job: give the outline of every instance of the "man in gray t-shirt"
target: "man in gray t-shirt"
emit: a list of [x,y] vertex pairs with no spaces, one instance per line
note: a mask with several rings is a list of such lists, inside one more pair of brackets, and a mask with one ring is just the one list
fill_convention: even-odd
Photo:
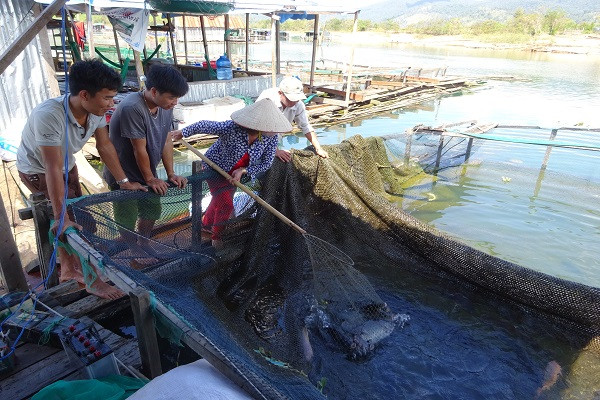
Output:
[[[55,221],[53,228],[55,234],[61,234],[69,227],[82,228],[66,213],[64,217],[63,232],[56,232],[62,211],[65,188],[64,181],[64,173],[68,174],[68,198],[78,197],[82,195],[74,156],[93,135],[96,140],[96,146],[103,161],[119,180],[121,189],[147,190],[138,183],[128,182],[119,162],[115,149],[110,141],[106,127],[105,112],[114,105],[113,98],[116,94],[121,82],[118,73],[97,60],[75,62],[69,70],[68,79],[71,94],[67,97],[63,96],[47,100],[36,107],[32,112],[23,130],[16,163],[20,178],[32,192],[43,192],[51,202]],[[85,283],[77,255],[70,255],[60,246],[58,252],[61,266],[60,281],[74,279],[81,283]],[[96,278],[92,283],[86,281],[88,291],[101,297],[114,299],[124,295],[121,291]],[[63,171],[65,152],[68,160],[68,171]]]
[[[172,66],[161,64],[153,64],[146,75],[146,90],[128,95],[118,106],[110,121],[110,137],[116,149],[119,159],[127,177],[131,181],[147,185],[156,193],[160,195],[166,194],[169,184],[157,177],[156,168],[161,160],[166,171],[168,181],[180,188],[185,188],[188,179],[174,174],[173,161],[173,140],[167,140],[171,129],[173,109],[179,98],[187,93],[188,85],[181,73]],[[115,221],[131,231],[135,230],[136,219],[139,219],[137,231],[147,238],[156,220],[160,215],[160,202],[156,197],[145,200],[144,206],[130,202],[114,202]],[[104,169],[104,176],[111,189],[116,189],[115,184],[118,182],[108,169]]]

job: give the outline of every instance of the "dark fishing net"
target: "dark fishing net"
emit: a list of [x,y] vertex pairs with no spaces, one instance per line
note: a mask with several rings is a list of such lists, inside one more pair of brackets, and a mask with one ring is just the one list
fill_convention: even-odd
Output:
[[[391,309],[365,274],[367,268],[371,276],[393,273],[412,274],[423,280],[450,282],[463,290],[480,291],[496,297],[500,303],[538,312],[567,328],[582,346],[598,335],[600,328],[600,290],[539,273],[499,259],[462,244],[412,218],[388,201],[389,196],[400,195],[406,182],[430,169],[462,162],[466,152],[450,145],[444,159],[436,166],[437,153],[433,152],[427,138],[419,148],[413,140],[412,156],[404,160],[401,140],[354,137],[328,149],[330,159],[324,160],[307,151],[296,151],[292,163],[275,162],[264,181],[254,185],[260,196],[311,234],[301,235],[241,192],[234,193],[233,208],[222,223],[202,225],[201,215],[208,213],[210,199],[226,199],[227,185],[210,194],[207,182],[220,179],[208,170],[192,176],[186,189],[170,188],[166,196],[121,191],[87,197],[72,204],[77,222],[84,226],[84,236],[115,267],[148,290],[206,338],[228,366],[255,388],[254,396],[269,398],[322,398],[320,377],[314,365],[314,352],[324,347],[354,364],[376,356],[376,348],[400,333],[409,316],[404,309]],[[124,203],[129,217],[129,223],[115,218],[115,203]],[[343,394],[327,392],[329,398],[353,396],[352,381],[347,380]],[[156,218],[151,225],[141,221],[154,211]],[[217,249],[211,245],[216,233],[223,246]],[[213,203],[227,211],[229,206]],[[156,213],[157,200],[161,211]]]

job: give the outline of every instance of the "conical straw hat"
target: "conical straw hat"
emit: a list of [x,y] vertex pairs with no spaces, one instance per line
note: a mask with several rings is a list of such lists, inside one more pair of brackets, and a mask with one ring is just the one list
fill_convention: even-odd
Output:
[[240,110],[236,111],[231,114],[231,119],[237,124],[246,128],[264,132],[271,132],[282,133],[291,131],[292,127],[289,121],[285,118],[283,114],[274,104],[270,99],[263,99],[255,103],[247,106]]

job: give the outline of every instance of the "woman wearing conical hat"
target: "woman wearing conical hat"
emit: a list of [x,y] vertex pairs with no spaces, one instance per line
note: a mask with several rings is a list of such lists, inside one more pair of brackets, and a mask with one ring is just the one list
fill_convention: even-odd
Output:
[[[225,171],[228,171],[234,180],[239,182],[244,175],[254,178],[259,174],[268,170],[272,164],[277,149],[278,139],[277,134],[291,131],[292,127],[290,123],[270,100],[264,99],[233,113],[230,120],[220,122],[203,120],[190,125],[181,130],[171,132],[173,140],[178,140],[182,137],[187,137],[201,133],[208,133],[220,136],[217,140],[207,151],[205,155]],[[207,180],[212,197],[202,221],[205,229],[212,229],[212,240],[213,246],[218,247],[222,245],[220,234],[223,228],[223,222],[228,220],[233,210],[233,196],[236,187],[224,179],[216,178]],[[205,163],[203,168],[209,168]]]

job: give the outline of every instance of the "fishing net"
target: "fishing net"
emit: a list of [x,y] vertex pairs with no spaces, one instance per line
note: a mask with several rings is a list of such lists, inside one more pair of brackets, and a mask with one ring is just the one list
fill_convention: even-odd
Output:
[[[385,344],[397,337],[408,339],[405,325],[416,328],[426,322],[414,320],[410,301],[383,294],[374,281],[399,278],[407,288],[421,281],[454,293],[482,292],[497,305],[525,310],[524,315],[543,315],[577,347],[593,343],[600,330],[600,290],[554,277],[501,260],[462,244],[411,217],[389,201],[418,176],[463,163],[467,147],[448,144],[439,155],[439,138],[424,135],[411,138],[412,150],[406,153],[407,140],[355,137],[327,149],[331,159],[324,160],[307,151],[295,151],[292,163],[275,162],[264,180],[249,183],[262,198],[311,234],[302,235],[241,193],[233,191],[214,171],[204,170],[191,176],[186,189],[170,188],[166,196],[119,191],[86,197],[71,204],[86,239],[105,256],[104,261],[148,290],[209,342],[226,366],[250,384],[255,398],[345,398],[369,396],[372,384],[359,386],[343,373],[363,368],[390,350]],[[445,353],[433,354],[437,341],[420,343],[419,347],[432,364]],[[463,366],[467,377],[498,373],[494,368]],[[490,383],[489,397],[506,396],[507,387]],[[398,349],[406,362],[412,360],[416,344]],[[217,207],[222,217],[207,223],[210,207]],[[447,385],[442,385],[438,395],[449,396]],[[413,372],[405,377],[421,374],[429,382],[428,372]],[[462,343],[451,351],[468,352]],[[344,367],[328,367],[334,360]],[[527,387],[525,394],[535,393],[535,388]],[[435,340],[434,328],[426,334]],[[444,339],[450,344],[456,333]],[[484,394],[480,382],[473,385]],[[419,395],[408,390],[404,395]]]

